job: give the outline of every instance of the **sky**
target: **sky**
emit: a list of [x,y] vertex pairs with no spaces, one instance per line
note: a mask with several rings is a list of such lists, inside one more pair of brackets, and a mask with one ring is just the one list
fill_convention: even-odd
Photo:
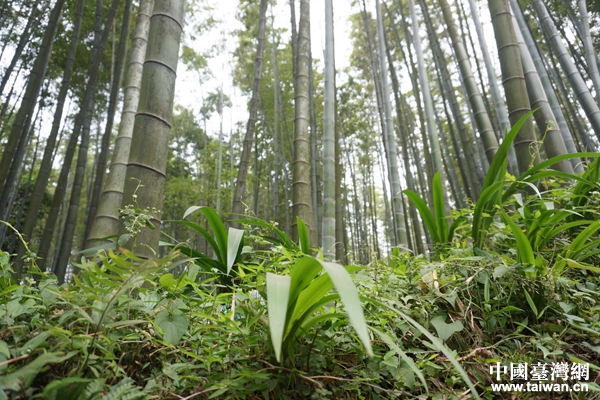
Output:
[[[237,38],[233,35],[233,31],[244,27],[235,17],[239,2],[238,0],[207,0],[213,9],[214,18],[221,22],[208,33],[192,41],[189,34],[192,25],[191,21],[186,21],[186,34],[182,43],[200,52],[225,38],[226,51],[210,59],[208,63],[214,77],[200,86],[196,72],[188,71],[181,61],[178,67],[178,77],[175,90],[176,95],[175,102],[199,113],[203,96],[223,85],[225,95],[229,96],[234,106],[225,110],[223,128],[226,141],[229,137],[230,128],[240,122],[244,127],[248,117],[247,106],[248,101],[232,83],[232,54],[236,47]],[[351,6],[351,0],[333,0],[336,69],[339,71],[350,64],[349,60],[352,49],[348,19],[350,15],[359,11],[358,6]],[[321,61],[318,65],[323,66],[325,31],[325,8],[323,0],[311,1],[311,26],[312,58]],[[278,0],[277,5],[267,10],[268,19],[272,12],[275,18],[275,28],[286,28],[290,36],[290,9],[288,0]],[[487,7],[478,2],[479,11],[486,35],[489,49],[492,53],[492,60],[497,60],[493,32]],[[218,116],[216,112],[207,124],[208,135],[217,136],[219,128]],[[375,0],[366,0],[367,9],[375,15]],[[298,23],[300,0],[296,0],[296,18]],[[420,38],[425,39],[426,34],[422,26]],[[343,82],[343,77],[338,76],[338,82]],[[463,3],[469,13],[468,4]],[[454,1],[450,6],[455,7]],[[498,72],[499,65],[495,64]],[[428,46],[425,40],[424,46]]]
[[[208,93],[217,89],[222,81],[224,94],[231,98],[234,107],[225,110],[223,127],[225,139],[229,137],[230,127],[238,122],[246,122],[248,117],[247,106],[248,99],[242,96],[239,90],[232,85],[232,53],[235,49],[238,40],[232,33],[235,29],[240,29],[244,26],[236,19],[233,10],[237,10],[239,0],[208,0],[214,6],[214,17],[222,22],[200,41],[191,41],[188,33],[184,39],[184,44],[200,51],[221,40],[224,31],[226,40],[226,52],[209,60],[209,67],[214,76],[207,82],[200,86],[196,72],[186,70],[186,66],[180,61],[175,91],[175,103],[198,112],[202,103],[201,99]],[[352,49],[352,44],[349,39],[349,26],[347,22],[349,15],[359,10],[351,8],[350,0],[334,0],[334,25],[336,66],[340,69],[349,65],[349,59]],[[324,40],[325,36],[324,13],[324,0],[311,1],[311,26],[312,58],[321,60],[320,65],[323,66]],[[275,28],[286,28],[290,36],[290,8],[287,0],[279,0],[277,6],[273,7],[272,11],[275,18]],[[218,133],[219,125],[218,115],[215,113],[207,125],[208,134],[215,137]],[[300,1],[296,0],[296,18],[298,23]],[[271,14],[270,6],[266,13],[269,19]],[[190,24],[186,24],[186,29],[190,29]]]

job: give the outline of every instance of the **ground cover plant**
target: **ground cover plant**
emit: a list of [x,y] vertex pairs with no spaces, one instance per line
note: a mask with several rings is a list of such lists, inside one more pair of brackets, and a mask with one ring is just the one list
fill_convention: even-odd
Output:
[[[501,368],[511,364],[567,365],[578,374],[563,377],[572,384],[584,382],[588,391],[562,393],[569,398],[600,398],[600,196],[598,160],[591,162],[583,174],[569,175],[544,168],[558,161],[552,158],[516,178],[506,174],[506,153],[519,127],[518,123],[500,148],[486,178],[480,201],[468,209],[455,211],[452,225],[444,216],[440,179],[434,180],[435,210],[431,212],[416,193],[408,193],[436,239],[430,257],[414,256],[395,247],[388,256],[367,265],[343,265],[323,260],[321,252],[310,247],[308,227],[298,219],[298,244],[272,223],[248,216],[236,220],[244,229],[227,228],[211,208],[191,206],[177,223],[200,233],[212,245],[214,260],[188,244],[163,242],[164,256],[145,260],[126,249],[108,245],[91,256],[82,256],[71,282],[60,285],[53,274],[36,271],[33,253],[27,252],[28,273],[22,282],[15,281],[10,253],[0,253],[0,399],[47,399],[338,398],[373,399],[416,398],[539,398],[539,394],[500,392],[491,385],[508,381]],[[127,239],[147,226],[146,210],[132,209]],[[210,224],[210,231],[185,219],[199,209]],[[595,153],[583,153],[578,157],[598,157]],[[558,393],[544,393],[554,399]]]

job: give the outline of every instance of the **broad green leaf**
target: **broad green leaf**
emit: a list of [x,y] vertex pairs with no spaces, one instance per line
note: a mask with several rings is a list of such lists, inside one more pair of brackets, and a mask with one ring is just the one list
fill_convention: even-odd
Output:
[[441,315],[437,315],[430,320],[431,325],[433,325],[442,341],[446,341],[455,333],[462,331],[464,327],[461,321],[455,321],[449,324],[445,322],[446,317]]
[[348,315],[351,323],[364,346],[366,351],[369,355],[373,356],[372,347],[362,306],[356,287],[349,274],[340,264],[322,261],[319,261],[333,282],[337,292],[338,292]]
[[415,192],[407,189],[407,190],[402,191],[415,206],[419,212],[422,219],[430,233],[433,242],[438,243],[442,241],[438,234],[438,230],[436,226],[436,221],[424,200]]
[[176,345],[184,334],[187,332],[188,322],[183,312],[177,309],[172,311],[164,309],[156,315],[154,323],[165,332],[164,339],[168,344]]
[[499,180],[483,190],[475,206],[473,214],[473,218],[472,235],[474,243],[473,246],[476,248],[482,248],[483,234],[488,227],[492,220],[492,218],[495,212],[494,207],[495,202],[493,198],[503,186],[503,182]]
[[224,225],[220,218],[214,210],[206,206],[202,206],[201,210],[207,219],[212,230],[218,247],[219,255],[220,255],[219,260],[224,264],[226,263],[227,253],[227,233]]
[[256,217],[247,216],[247,219],[236,219],[231,222],[237,222],[241,224],[245,224],[264,227],[268,228],[274,232],[280,239],[262,236],[265,240],[274,240],[283,245],[288,249],[292,250],[299,250],[298,246],[292,241],[286,233],[277,228],[272,224],[266,222]]
[[[173,222],[190,227],[195,230],[203,236],[207,241],[213,250],[218,259],[221,263],[225,264],[225,259],[221,258],[221,254],[219,250],[219,246],[215,240],[210,233],[200,226],[194,223],[188,221],[180,220],[168,220],[167,222]],[[181,246],[177,248],[185,247]]]
[[185,211],[182,217],[182,219],[184,219],[189,215],[201,208],[201,206],[191,206]]
[[580,233],[571,243],[568,247],[565,255],[569,258],[573,258],[582,251],[585,243],[596,231],[600,229],[600,221],[596,221],[591,224]]
[[0,355],[4,355],[6,359],[9,359],[11,357],[8,345],[5,341],[0,340]]
[[304,222],[301,218],[297,217],[297,227],[298,231],[299,243],[301,249],[304,254],[310,255],[310,245],[309,232]]
[[448,232],[448,236],[447,241],[450,242],[453,240],[454,234],[456,229],[462,224],[467,221],[467,217],[461,216],[456,219],[451,225]]
[[91,379],[74,376],[52,381],[44,389],[43,393],[44,399],[53,399],[62,400],[79,399],[81,394],[85,387],[84,384],[94,381]]
[[267,295],[267,301],[269,328],[271,336],[271,340],[273,345],[277,361],[281,362],[281,353],[283,340],[283,336],[286,326],[286,316],[291,283],[292,280],[290,276],[279,276],[268,272],[266,277]]
[[45,344],[49,336],[51,335],[47,332],[41,332],[41,333],[33,337],[18,350],[18,355],[23,355],[29,353]]
[[175,285],[177,281],[176,280],[173,275],[169,273],[164,275],[160,277],[159,281],[160,285],[166,288],[170,288]]
[[499,172],[501,171],[502,167],[506,160],[509,150],[521,127],[529,117],[533,114],[535,110],[532,110],[522,117],[511,129],[505,136],[494,157],[490,165],[482,186],[482,190],[484,190],[494,183],[505,178],[504,176],[500,176]]
[[242,230],[230,227],[228,234],[227,257],[227,262],[226,267],[227,275],[229,275],[232,268],[235,262],[240,249],[240,245],[243,239],[244,231]]
[[509,226],[514,236],[517,243],[518,253],[518,258],[521,263],[526,264],[535,265],[535,257],[530,243],[529,242],[527,237],[521,229],[505,212],[501,210],[500,213],[503,219]]
[[322,267],[315,259],[309,256],[304,256],[296,261],[290,271],[291,284],[289,302],[288,307],[294,307],[297,299],[301,291],[308,287],[316,276],[321,271]]

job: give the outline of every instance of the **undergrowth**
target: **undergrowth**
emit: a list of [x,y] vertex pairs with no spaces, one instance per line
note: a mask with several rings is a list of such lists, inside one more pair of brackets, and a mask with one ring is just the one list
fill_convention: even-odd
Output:
[[[274,224],[251,217],[238,220],[245,229],[226,229],[218,215],[206,207],[193,207],[177,222],[203,235],[215,255],[210,257],[184,243],[163,243],[167,255],[153,260],[142,260],[126,249],[100,250],[93,259],[82,257],[71,282],[60,285],[53,274],[35,272],[35,256],[28,251],[29,274],[19,283],[13,277],[11,254],[0,252],[0,399],[264,399],[531,398],[600,399],[600,196],[598,160],[581,175],[566,176],[543,168],[557,161],[556,157],[518,177],[507,176],[504,163],[492,162],[479,202],[472,208],[452,212],[458,222],[450,225],[439,203],[432,213],[416,194],[410,194],[436,238],[433,254],[414,256],[394,248],[387,257],[362,266],[327,263],[309,246],[307,228],[298,220],[300,243],[295,243]],[[506,372],[513,363],[533,367],[565,365],[588,372],[552,382],[587,383],[589,392],[497,392],[491,384],[511,382]],[[212,232],[185,220],[187,215],[200,209],[209,222]]]

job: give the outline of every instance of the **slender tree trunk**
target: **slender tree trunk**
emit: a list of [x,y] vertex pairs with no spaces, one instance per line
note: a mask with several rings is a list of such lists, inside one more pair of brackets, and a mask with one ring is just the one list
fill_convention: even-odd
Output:
[[102,239],[117,234],[119,226],[119,216],[118,209],[122,203],[124,185],[135,117],[139,101],[143,67],[147,44],[150,21],[154,0],[141,0],[139,7],[129,63],[127,67],[127,76],[125,86],[123,106],[119,128],[112,156],[110,168],[100,198],[96,215],[88,236],[87,248],[114,241],[115,239]]
[[[482,53],[490,87],[494,107],[501,131],[501,137],[504,137],[511,127],[505,102],[501,94],[494,65],[491,58],[483,28],[476,5],[475,0],[469,0],[469,4],[471,11],[471,16],[476,28],[476,32]],[[512,144],[509,153],[509,170],[515,173],[517,166],[516,154]]]
[[125,58],[129,30],[130,12],[132,0],[126,0],[116,59],[114,67],[115,72],[112,79],[111,88],[107,113],[107,120],[105,130],[103,136],[95,170],[95,178],[91,194],[90,205],[88,209],[84,240],[81,247],[84,247],[88,237],[94,220],[96,215],[106,168],[108,160],[108,155],[116,110],[118,101],[118,97]]
[[293,203],[292,234],[293,240],[298,241],[297,222],[296,218],[302,219],[310,231],[313,219],[312,215],[309,154],[310,154],[309,141],[309,84],[310,20],[310,7],[309,0],[301,0],[297,48],[297,62],[295,82],[295,118],[294,153],[292,186],[293,194],[292,199]]
[[[398,79],[391,55],[391,53],[385,36],[384,35],[386,53],[391,79],[393,92],[395,100],[396,115],[399,126],[399,134],[405,173],[408,189],[415,191],[416,190],[413,176],[410,167],[408,152],[408,147],[406,137],[408,129],[404,121],[402,110],[401,96]],[[408,210],[410,215],[410,219],[413,224],[415,236],[415,245],[417,254],[422,254],[424,250],[421,238],[422,234],[417,213],[414,207],[409,207]],[[384,2],[387,12],[391,19],[391,15]],[[405,226],[408,230],[408,225]]]
[[578,0],[582,33],[582,40],[584,47],[589,74],[594,86],[596,94],[595,98],[597,104],[600,104],[600,75],[596,58],[596,54],[590,34],[589,23],[589,16],[587,11],[586,0]]
[[298,37],[297,30],[296,15],[295,11],[296,9],[295,4],[295,0],[289,0],[290,9],[291,13],[291,35],[292,37],[291,42],[293,61],[292,65],[293,71],[293,76],[296,76],[297,61],[298,51]]
[[273,210],[274,215],[273,220],[278,223],[280,222],[279,211],[280,202],[279,193],[279,127],[279,102],[280,98],[279,89],[279,79],[277,55],[277,45],[274,27],[274,17],[271,6],[271,22],[272,44],[273,83],[274,95],[274,118],[273,141],[273,158],[274,162],[273,171],[273,190],[272,194]]
[[377,16],[377,26],[379,59],[380,77],[382,89],[382,97],[384,109],[385,121],[385,133],[387,144],[387,153],[392,203],[393,227],[393,232],[390,237],[395,238],[392,242],[393,246],[407,247],[408,242],[402,204],[402,191],[400,185],[400,175],[398,163],[398,155],[393,123],[388,80],[388,74],[385,51],[384,28],[383,23],[382,10],[378,0],[376,0]]
[[[419,75],[419,79],[422,89],[424,107],[425,111],[427,134],[431,151],[433,163],[433,172],[439,174],[443,185],[445,182],[445,176],[441,150],[438,132],[435,120],[435,113],[429,84],[429,80],[424,60],[421,42],[419,34],[419,29],[415,5],[413,0],[408,0],[411,17],[413,32],[413,43],[416,55]],[[446,192],[444,191],[443,195],[446,199]],[[430,203],[431,207],[433,207],[433,203]]]
[[242,197],[244,195],[252,146],[257,119],[258,110],[260,105],[260,85],[262,74],[264,43],[266,16],[267,0],[261,0],[260,5],[260,13],[259,28],[257,50],[254,65],[254,78],[252,86],[252,97],[250,103],[249,117],[244,138],[234,193],[232,212],[233,215],[243,213]]
[[[530,103],[533,109],[537,109],[534,114],[538,128],[543,139],[543,144],[548,158],[566,154],[568,153],[556,120],[546,96],[541,81],[517,23],[516,19],[513,16],[513,23],[518,43],[519,43],[521,57]],[[564,160],[553,165],[553,168],[566,173],[573,173],[573,168],[569,160]]]
[[[185,7],[185,0],[155,0],[153,12],[150,23],[146,56],[142,79],[139,105],[135,120],[123,196],[123,207],[133,203],[138,207],[151,210],[153,214],[152,221],[155,230],[143,228],[133,243],[130,239],[128,244],[139,257],[152,258],[157,254],[160,234],[160,210],[162,209],[169,136],[171,128],[176,74]],[[122,224],[118,233],[125,234],[125,228]],[[138,187],[139,183],[145,187]]]
[[[488,0],[489,7],[499,55],[503,81],[509,112],[509,118],[513,126],[526,114],[530,111],[530,106],[521,61],[520,53],[512,21],[508,0]],[[522,126],[515,140],[514,145],[517,157],[519,172],[522,173],[529,169],[531,165],[539,164],[539,154],[537,150],[535,134],[532,121],[528,119]]]
[[95,102],[94,96],[102,57],[116,13],[118,5],[120,0],[114,0],[110,10],[101,36],[94,49],[85,93],[78,116],[77,116],[74,128],[74,136],[81,136],[75,173],[61,245],[61,251],[57,260],[55,272],[58,278],[59,282],[63,282],[65,278],[65,273],[71,254],[73,239],[75,232],[84,177],[88,160],[88,152],[90,132]]
[[444,91],[448,98],[454,119],[458,130],[462,133],[461,137],[463,138],[462,146],[465,156],[459,164],[468,196],[475,200],[479,197],[480,188],[483,181],[483,172],[475,156],[474,143],[468,141],[465,133],[467,130],[454,88],[451,86],[452,82],[445,56],[441,49],[440,42],[424,2],[421,1],[422,8],[434,57],[434,61],[441,75],[441,84],[440,91],[444,97]]
[[556,30],[555,26],[551,19],[545,6],[540,0],[531,0],[539,19],[541,28],[549,38],[549,44],[557,55],[560,64],[568,80],[576,94],[578,101],[585,112],[594,131],[600,141],[600,110],[597,103],[594,100],[581,75],[575,66]]
[[0,161],[0,186],[2,191],[0,195],[0,217],[6,213],[10,195],[15,186],[18,169],[22,164],[26,146],[26,140],[31,121],[49,61],[55,36],[57,31],[62,10],[65,0],[57,0],[50,14],[49,21],[38,53],[33,65],[21,104],[14,121]]
[[323,217],[323,235],[322,242],[324,259],[331,261],[337,256],[335,250],[336,240],[336,217],[335,213],[336,209],[335,187],[336,181],[335,149],[335,112],[334,49],[333,26],[333,9],[332,0],[325,0],[325,62],[324,91],[323,136],[323,191],[324,195],[323,204],[324,208]]
[[[510,0],[510,4],[517,22],[519,30],[516,26],[514,31],[520,31],[523,37],[533,61],[536,70],[543,86],[543,89],[546,95],[568,153],[576,153],[577,149],[563,113],[560,104],[552,86],[542,59],[537,43],[534,41],[521,9],[516,0]],[[582,172],[583,168],[581,162],[578,158],[574,158],[570,161],[575,172]]]
[[323,204],[322,191],[320,186],[319,165],[319,156],[317,136],[317,123],[314,100],[314,86],[313,69],[312,52],[309,52],[309,98],[310,120],[311,177],[312,192],[311,190],[314,227],[311,232],[311,242],[322,244],[323,222]]
[[1,96],[17,63],[21,56],[21,55],[31,36],[31,32],[30,31],[33,23],[34,23],[37,10],[40,0],[36,0],[33,4],[26,24],[20,36],[20,38],[16,48],[15,49],[13,57],[10,63],[3,72],[4,74],[1,82],[0,83],[0,96]]
[[[460,36],[456,27],[448,2],[445,0],[438,0],[450,36],[464,86],[466,90],[470,105],[485,153],[487,159],[490,164],[494,157],[498,148],[498,142],[494,133],[492,124],[484,104],[482,96],[478,89],[470,64],[465,45]],[[482,176],[477,176],[479,182]],[[477,183],[480,187],[481,182]],[[467,157],[471,156],[467,153]]]

